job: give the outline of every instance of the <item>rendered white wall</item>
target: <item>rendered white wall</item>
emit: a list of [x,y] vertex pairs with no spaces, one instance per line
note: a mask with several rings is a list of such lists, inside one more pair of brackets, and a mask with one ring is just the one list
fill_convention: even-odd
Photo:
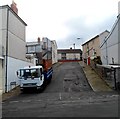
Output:
[[25,41],[25,25],[20,21],[21,20],[17,18],[19,17],[16,17],[10,10],[9,13],[9,29],[8,27],[9,32],[13,33],[15,36],[24,41]]
[[[66,53],[66,58],[67,60],[71,60],[76,59],[74,58],[80,59],[80,53]],[[60,53],[56,56],[58,56],[58,60],[61,60],[62,59],[62,55]]]
[[26,61],[26,56],[25,58],[26,53],[25,32],[25,27],[26,27],[24,23],[17,15],[12,12],[8,6],[4,6],[6,7],[0,7],[0,44],[2,41],[2,45],[4,48],[4,52],[3,69],[3,89],[5,92],[5,86],[6,66],[6,43],[7,27],[7,12],[9,9],[8,26],[8,60],[7,67],[8,69],[7,74],[8,80],[7,78],[8,86],[8,90],[10,90],[10,82],[16,81],[18,84],[18,80],[16,78],[15,72],[21,67],[28,65],[30,64],[27,62]]
[[118,44],[114,45],[108,48],[108,63],[111,64],[112,64],[112,58],[114,58],[114,63],[117,64],[118,64]]
[[57,56],[59,61],[61,58],[61,54],[58,54]]
[[4,92],[5,87],[4,89],[3,85],[5,85],[5,81],[4,83],[5,79],[4,81],[5,77],[5,69],[4,64],[4,59],[2,60],[1,58],[0,61],[0,88],[1,92]]
[[[118,64],[119,60],[118,62],[118,54],[119,56],[118,51],[118,42],[119,44],[118,39],[118,34],[120,34],[119,30],[118,29],[118,24],[120,24],[120,20],[118,19],[115,23],[110,33],[106,39],[102,40],[101,41],[101,46],[103,44],[104,40],[107,40],[106,44],[105,42],[104,44],[101,48],[101,54],[102,58],[101,56],[102,63],[106,65],[108,60],[108,64],[111,64],[112,62],[112,58],[114,58],[114,63]],[[105,57],[108,56],[108,59]]]
[[[0,57],[4,57],[3,58],[5,57],[3,56],[5,53],[6,39],[6,32],[7,18],[7,8],[1,9],[0,7]],[[4,81],[5,77],[5,66],[4,68],[5,64],[4,66],[5,60],[6,59],[0,59],[0,87],[1,93],[4,92],[4,86],[3,88],[4,83],[5,79]],[[3,55],[3,51],[4,49],[4,53]],[[4,48],[5,49],[2,48],[3,46]]]
[[8,36],[9,34],[8,45],[8,56],[23,60],[26,60],[25,56],[26,54],[26,45],[25,41],[21,40],[20,38],[15,35],[13,35],[10,31],[9,33]]
[[[7,23],[7,9],[0,9],[0,46],[3,46],[5,48],[6,43],[5,42],[6,41],[6,23]],[[2,52],[2,50],[0,49],[0,52]],[[2,47],[1,47],[2,48]],[[4,50],[5,50],[5,49]],[[1,54],[1,53],[0,53]]]
[[74,58],[80,59],[80,54],[78,53],[68,53],[67,55],[66,53],[66,57],[69,61],[70,60],[76,59]]
[[33,66],[33,64],[31,63],[26,62],[21,60],[9,57],[8,58],[8,64],[7,77],[8,77],[7,84],[7,91],[12,90],[10,89],[14,88],[14,86],[10,86],[10,82],[14,82],[14,80],[17,84],[18,86],[19,84],[19,79],[17,77],[16,72],[19,68],[23,68],[23,67],[31,65],[29,66]]
[[5,9],[0,9],[0,31],[2,29],[6,29],[7,23],[7,8],[3,8]]
[[0,90],[2,90],[2,81],[3,77],[2,72],[2,60],[0,58]]

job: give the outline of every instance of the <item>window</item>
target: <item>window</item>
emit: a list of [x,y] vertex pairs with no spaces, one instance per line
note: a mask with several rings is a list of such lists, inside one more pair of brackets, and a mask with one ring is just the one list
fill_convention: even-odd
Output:
[[66,53],[61,53],[61,59],[65,60],[66,58]]
[[89,57],[89,47],[87,47],[87,52]]
[[20,70],[20,75],[23,79],[23,77],[28,78],[39,78],[40,76],[40,70],[38,69],[24,69]]
[[28,46],[28,53],[35,52],[35,46]]
[[47,42],[43,42],[43,49],[46,50],[47,48]]
[[66,53],[61,53],[62,57],[66,57]]
[[40,45],[36,45],[35,49],[36,47],[35,52],[42,52],[41,46]]

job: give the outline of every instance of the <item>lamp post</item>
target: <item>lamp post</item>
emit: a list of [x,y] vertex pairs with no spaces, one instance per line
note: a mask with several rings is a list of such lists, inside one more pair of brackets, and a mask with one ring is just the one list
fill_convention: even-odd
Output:
[[73,45],[74,49],[75,49],[75,42]]
[[78,40],[82,38],[78,37],[77,40],[78,38]]
[[[84,54],[82,54],[82,60],[83,66],[82,66],[84,69]],[[79,37],[78,36],[77,40],[83,39]]]
[[83,39],[84,38],[77,37],[77,40]]
[[[75,42],[73,45],[74,50],[75,52]],[[74,52],[74,61],[76,58],[76,56]]]

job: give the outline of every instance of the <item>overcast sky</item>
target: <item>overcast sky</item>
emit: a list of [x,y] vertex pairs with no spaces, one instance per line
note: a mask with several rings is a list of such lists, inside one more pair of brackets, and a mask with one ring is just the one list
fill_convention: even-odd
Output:
[[[118,13],[118,1],[120,0],[13,0],[17,3],[18,11],[18,15],[26,22],[28,26],[26,28],[26,40],[27,42],[32,41],[37,41],[37,38],[47,37],[51,40],[56,40],[59,49],[64,48],[68,48],[73,47],[74,42],[76,44],[76,48],[80,48],[80,45],[96,35],[106,30],[110,31],[117,17]],[[10,5],[12,2],[12,0],[0,0],[0,5],[6,5],[6,4]],[[78,37],[82,39],[77,40]]]

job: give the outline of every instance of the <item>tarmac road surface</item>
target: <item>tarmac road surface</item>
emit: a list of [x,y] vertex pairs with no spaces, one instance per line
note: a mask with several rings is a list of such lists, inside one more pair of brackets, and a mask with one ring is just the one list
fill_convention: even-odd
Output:
[[61,64],[59,67],[54,69],[53,77],[52,81],[53,82],[49,85],[48,86],[44,92],[46,93],[55,92],[75,92],[88,91],[92,91],[92,90],[88,82],[87,81],[86,77],[83,71],[81,66],[80,66],[78,62],[68,62]]
[[32,93],[34,92],[28,93],[22,93],[19,95],[2,102],[2,108],[3,117],[118,117],[118,94],[114,92],[93,92],[88,82],[87,81],[84,73],[81,66],[76,62],[70,62],[68,63],[63,63],[55,67],[54,66],[54,70],[53,77],[51,82],[42,93]]

